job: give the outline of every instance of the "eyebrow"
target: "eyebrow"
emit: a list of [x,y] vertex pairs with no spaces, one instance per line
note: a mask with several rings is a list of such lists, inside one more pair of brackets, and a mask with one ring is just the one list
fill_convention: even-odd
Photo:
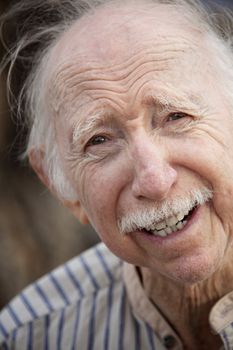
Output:
[[93,113],[89,114],[87,112],[87,116],[83,118],[74,124],[71,131],[71,144],[73,145],[77,143],[84,136],[90,133],[94,130],[102,125],[111,124],[114,122],[113,114],[109,111],[106,110],[106,108],[101,108],[103,109],[98,110]]
[[171,94],[165,93],[155,94],[151,93],[146,96],[143,100],[142,103],[145,105],[153,106],[157,106],[161,107],[163,111],[167,111],[181,109],[188,111],[193,111],[197,112],[202,113],[208,109],[208,107],[201,96],[194,94],[189,93],[177,94],[173,91],[173,93]]
[[[163,112],[178,111],[178,110],[185,111],[190,113],[194,112],[200,114],[204,114],[209,108],[202,98],[200,96],[193,94],[183,93],[183,95],[174,93],[171,95],[167,93],[155,94],[150,93],[142,99],[142,104],[146,106],[159,106]],[[86,135],[90,134],[94,130],[102,125],[106,125],[110,126],[116,123],[114,116],[114,111],[112,111],[110,107],[104,107],[96,109],[92,108],[90,112],[85,112],[83,117],[74,124],[71,130],[71,144],[74,145]]]

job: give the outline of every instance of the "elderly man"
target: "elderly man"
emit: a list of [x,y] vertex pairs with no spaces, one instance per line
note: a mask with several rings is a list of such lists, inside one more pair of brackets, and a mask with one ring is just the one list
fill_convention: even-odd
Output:
[[[28,288],[2,311],[0,318],[1,345],[3,349],[126,349],[233,349],[233,221],[232,217],[233,207],[233,64],[230,38],[213,15],[210,19],[202,6],[194,1],[174,0],[102,1],[99,6],[74,0],[66,3],[67,11],[53,27],[43,28],[42,24],[33,35],[23,37],[15,51],[13,58],[27,45],[42,39],[45,33],[49,38],[37,54],[34,65],[24,86],[26,100],[25,104],[31,128],[27,150],[31,164],[43,182],[72,212],[83,223],[90,222],[99,234],[103,243],[57,269]],[[37,2],[30,1],[28,5],[33,7]]]

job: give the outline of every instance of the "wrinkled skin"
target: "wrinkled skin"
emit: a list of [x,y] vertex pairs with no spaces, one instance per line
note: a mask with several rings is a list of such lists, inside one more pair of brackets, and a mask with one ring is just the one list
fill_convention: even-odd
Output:
[[[192,285],[212,278],[219,280],[218,269],[227,269],[231,261],[232,249],[233,175],[233,122],[229,102],[224,96],[215,65],[206,47],[205,36],[174,13],[168,13],[161,4],[154,12],[125,6],[115,11],[111,7],[99,10],[92,16],[80,20],[60,39],[51,57],[51,63],[56,58],[50,85],[51,108],[55,108],[54,119],[59,147],[66,175],[76,191],[80,201],[67,204],[75,215],[83,221],[89,220],[108,247],[122,259],[145,268],[153,276],[161,275],[167,282],[172,281],[184,286]],[[118,231],[117,219],[129,212],[151,207],[175,196],[185,196],[191,188],[200,188],[204,186],[213,191],[213,199],[199,208],[197,215],[184,233],[164,240],[151,240],[135,231],[124,236]]]

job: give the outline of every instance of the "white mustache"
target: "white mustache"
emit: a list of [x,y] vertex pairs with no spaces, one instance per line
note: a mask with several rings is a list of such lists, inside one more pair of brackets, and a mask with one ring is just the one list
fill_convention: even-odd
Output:
[[145,229],[149,230],[153,223],[154,224],[164,220],[179,213],[188,212],[196,206],[201,205],[210,200],[213,196],[212,191],[205,187],[189,191],[185,196],[179,196],[172,198],[174,199],[167,200],[162,203],[155,203],[152,207],[148,208],[144,208],[132,213],[127,214],[118,219],[117,223],[120,232],[124,234],[138,230]]

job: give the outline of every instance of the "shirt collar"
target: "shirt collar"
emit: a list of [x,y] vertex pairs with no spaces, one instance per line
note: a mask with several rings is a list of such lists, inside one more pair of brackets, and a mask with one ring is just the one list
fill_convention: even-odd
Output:
[[182,343],[178,336],[167,322],[163,317],[160,312],[157,308],[147,297],[143,288],[138,274],[135,266],[124,262],[123,267],[123,272],[124,280],[128,296],[133,310],[132,310],[136,318],[143,319],[154,331],[160,339],[163,344],[165,344],[168,337],[173,337],[175,345],[171,348],[174,350],[179,350],[183,349]]
[[227,349],[228,350],[233,349],[233,291],[232,291],[220,299],[213,307],[210,314],[209,321],[212,329],[215,333],[220,335],[224,344],[226,350]]
[[[142,319],[153,329],[163,343],[164,343],[168,336],[175,338],[175,346],[171,349],[176,350],[180,350],[184,348],[179,337],[165,319],[157,307],[148,299],[141,283],[139,275],[136,266],[126,263],[123,264],[123,277],[127,292],[135,317]],[[226,295],[217,302],[212,308],[209,319],[210,326],[215,334],[219,334],[226,350],[233,350],[233,291]]]

